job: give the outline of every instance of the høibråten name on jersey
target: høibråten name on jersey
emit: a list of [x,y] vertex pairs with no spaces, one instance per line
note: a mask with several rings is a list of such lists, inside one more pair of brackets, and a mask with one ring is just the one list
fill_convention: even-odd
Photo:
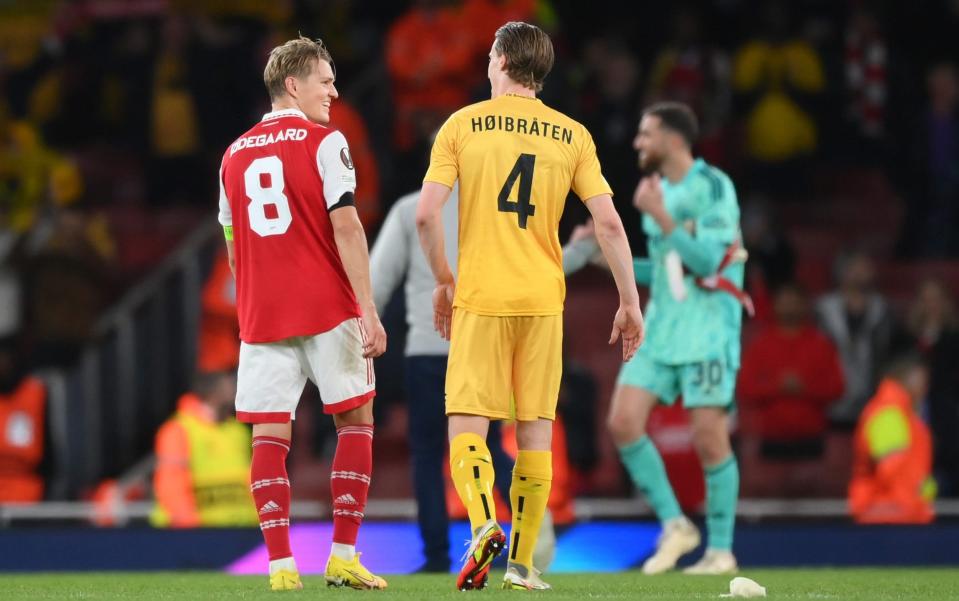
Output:
[[573,138],[573,131],[565,127],[536,119],[517,118],[501,115],[486,115],[471,118],[471,124],[472,132],[478,132],[498,130],[548,138],[568,144],[572,144]]

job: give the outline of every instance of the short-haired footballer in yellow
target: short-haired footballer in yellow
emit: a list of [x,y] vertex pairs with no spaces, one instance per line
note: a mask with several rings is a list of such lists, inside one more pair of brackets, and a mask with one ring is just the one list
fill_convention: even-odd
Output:
[[[487,67],[493,99],[465,107],[451,116],[437,134],[417,211],[417,224],[422,245],[438,284],[433,294],[435,327],[451,342],[446,381],[446,411],[449,417],[450,467],[456,489],[468,511],[473,531],[471,546],[456,585],[461,590],[485,587],[491,561],[506,547],[506,535],[497,523],[492,498],[493,468],[485,440],[490,419],[509,419],[515,412],[518,453],[513,474],[510,498],[514,516],[504,588],[533,589],[550,588],[532,568],[532,553],[549,495],[552,474],[551,435],[561,376],[562,315],[565,291],[558,226],[570,188],[584,201],[595,222],[597,238],[614,276],[621,300],[614,318],[610,345],[622,334],[624,361],[634,354],[643,337],[643,324],[627,238],[599,164],[591,136],[581,124],[548,107],[535,97],[555,60],[551,40],[541,29],[525,23],[509,22],[496,32]],[[445,255],[441,211],[457,179],[459,183],[459,279],[456,283]]]

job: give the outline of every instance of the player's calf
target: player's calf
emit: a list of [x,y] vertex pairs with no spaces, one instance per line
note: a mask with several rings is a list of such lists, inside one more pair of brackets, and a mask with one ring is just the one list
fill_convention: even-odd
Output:
[[289,513],[291,494],[285,464],[286,458],[289,451],[289,441],[281,438],[266,436],[255,436],[253,440],[253,455],[251,465],[251,491],[258,513],[260,525],[270,560],[271,590],[289,590],[302,587],[290,547],[289,536]]

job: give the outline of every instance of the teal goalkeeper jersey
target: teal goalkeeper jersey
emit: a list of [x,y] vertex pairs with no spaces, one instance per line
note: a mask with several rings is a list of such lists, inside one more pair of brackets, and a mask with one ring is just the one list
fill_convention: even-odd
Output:
[[[643,228],[648,237],[648,249],[651,265],[650,298],[646,308],[646,338],[640,350],[658,362],[675,365],[724,358],[733,369],[739,367],[742,308],[738,300],[729,293],[703,289],[694,282],[696,277],[712,275],[718,267],[730,244],[741,240],[739,220],[740,214],[735,188],[727,174],[698,159],[680,182],[673,184],[662,177],[664,204],[678,226],[670,236],[665,236],[657,223],[646,214],[642,218]],[[683,301],[675,300],[669,286],[665,259],[669,250],[677,250],[683,259],[684,282],[687,294]],[[741,288],[744,280],[744,263],[732,263],[722,271],[722,275]],[[695,251],[696,262],[690,260],[690,248]]]

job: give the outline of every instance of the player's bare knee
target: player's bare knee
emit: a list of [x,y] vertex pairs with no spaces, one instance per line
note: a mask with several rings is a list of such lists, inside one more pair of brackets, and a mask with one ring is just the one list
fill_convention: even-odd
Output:
[[373,424],[372,400],[358,407],[333,415],[334,424],[338,428],[345,426],[356,425],[369,425]]
[[621,447],[633,443],[645,435],[645,427],[647,412],[644,411],[640,400],[626,399],[617,394],[607,417],[607,427],[616,445]]
[[710,429],[699,429],[694,431],[693,442],[694,447],[702,465],[707,466],[715,465],[725,460],[731,452],[728,436],[724,430]]
[[286,440],[291,440],[292,436],[292,421],[282,423],[259,423],[253,424],[252,431],[252,437],[258,437],[263,436],[265,437],[278,438]]
[[520,450],[551,450],[552,436],[552,420],[540,419],[532,421],[517,421],[516,434],[517,445]]
[[639,439],[645,434],[645,430],[641,422],[628,412],[620,410],[611,410],[607,418],[607,427],[612,437],[615,444],[619,447],[629,444]]
[[448,435],[450,441],[454,440],[458,435],[465,433],[473,433],[485,439],[487,437],[489,426],[489,418],[483,416],[463,414],[452,414],[448,416]]

